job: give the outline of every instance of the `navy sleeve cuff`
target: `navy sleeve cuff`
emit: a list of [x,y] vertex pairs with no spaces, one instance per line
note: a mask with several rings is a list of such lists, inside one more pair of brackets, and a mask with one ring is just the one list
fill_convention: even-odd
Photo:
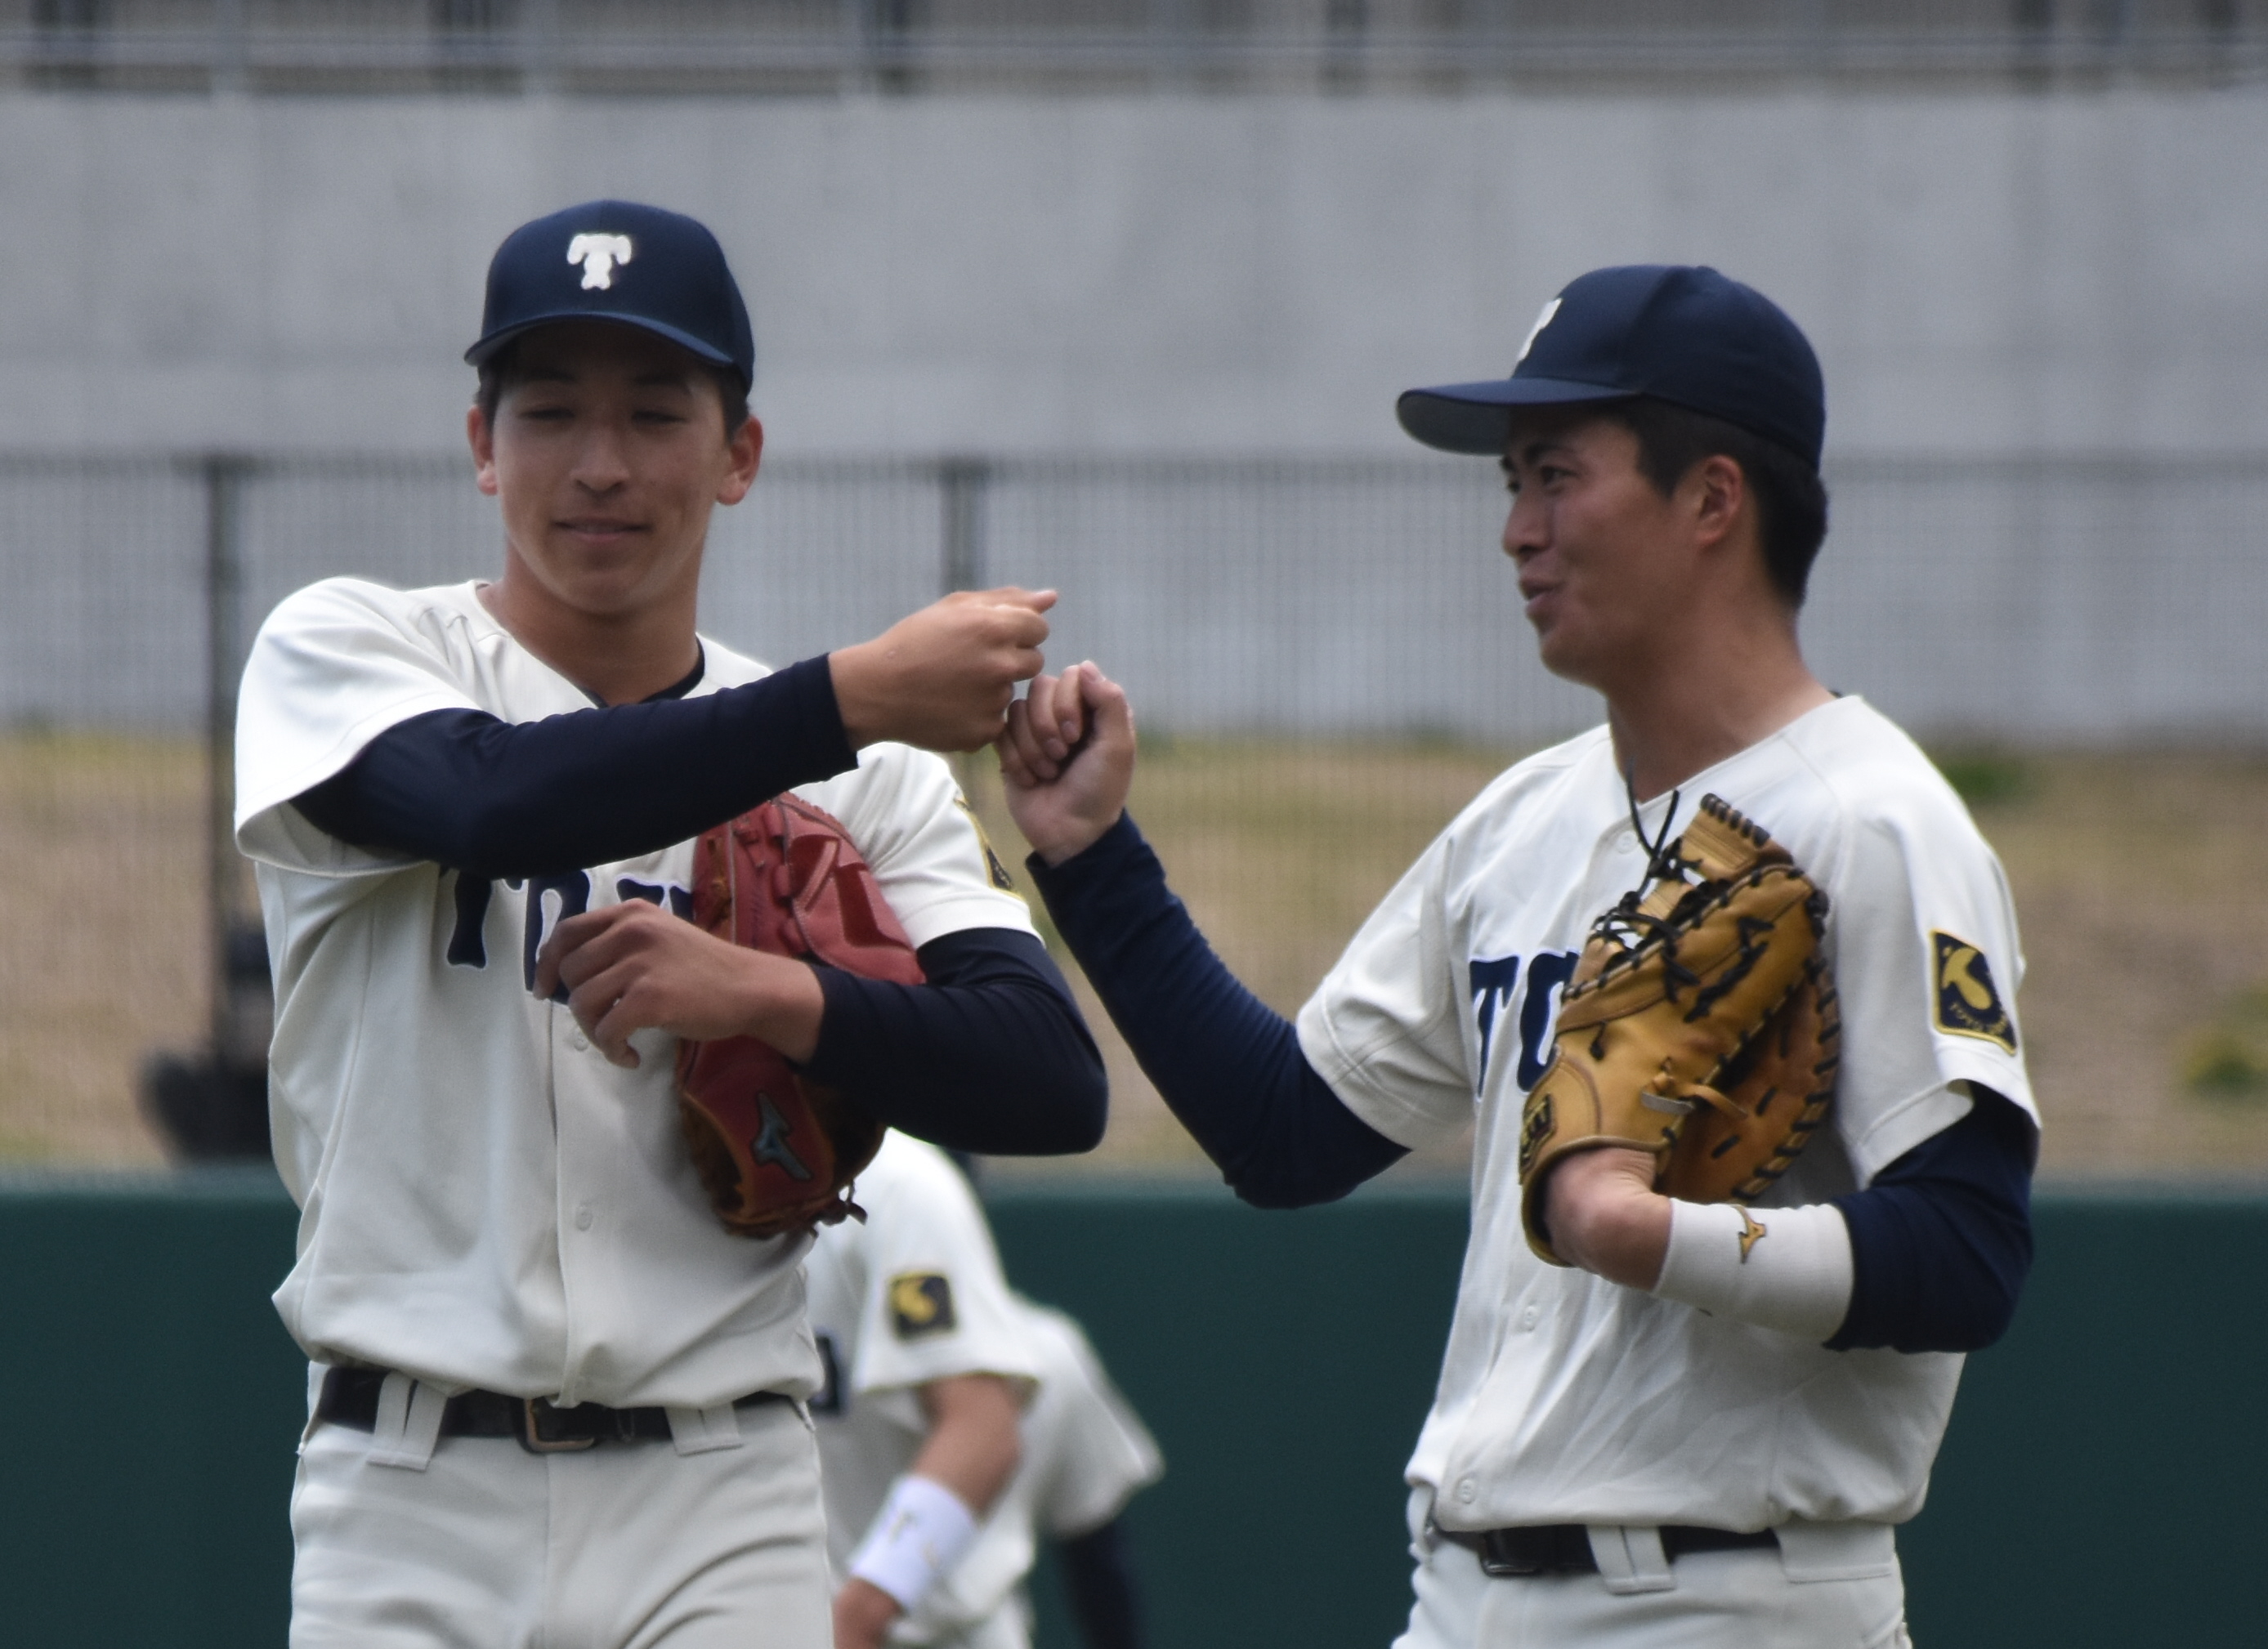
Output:
[[2038,1136],[2028,1115],[2001,1095],[1977,1087],[1969,1115],[1888,1165],[1866,1190],[1833,1199],[1850,1231],[1853,1259],[1852,1303],[1830,1349],[1888,1348],[1904,1352],[1976,1351],[1996,1342],[2010,1324],[2034,1255],[2028,1198]]
[[1086,850],[1051,868],[1035,856],[1027,863],[1057,926],[1148,1078],[1242,1199],[1263,1207],[1292,1207],[1335,1200],[1406,1154],[1353,1114],[1307,1062],[1292,1025],[1250,994],[1221,963],[1167,884],[1163,868],[1129,816],[1124,814]]
[[668,697],[512,724],[475,710],[439,710],[412,718],[379,734],[343,771],[295,799],[299,811],[320,829],[356,845],[424,858],[483,880],[558,874],[652,852],[692,837],[797,784],[821,780],[858,765],[841,719],[828,659],[805,659],[762,680],[697,697]]
[[909,986],[824,968],[817,969],[826,1003],[818,1044],[804,1070],[814,1080],[840,1089],[890,1126],[950,1148],[996,1156],[1084,1152],[1100,1142],[1107,1120],[1108,1085],[1101,1056],[1061,974],[1035,936],[1007,929],[970,929],[941,936],[918,950],[927,983]]

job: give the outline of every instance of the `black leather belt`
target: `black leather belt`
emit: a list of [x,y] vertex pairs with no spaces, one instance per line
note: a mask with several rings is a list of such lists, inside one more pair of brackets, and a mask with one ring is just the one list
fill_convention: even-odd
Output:
[[[1596,1572],[1598,1566],[1586,1525],[1568,1524],[1512,1527],[1483,1531],[1453,1531],[1434,1524],[1431,1531],[1440,1538],[1476,1552],[1484,1572],[1491,1576],[1529,1577],[1542,1574]],[[1777,1537],[1771,1529],[1743,1533],[1699,1526],[1666,1524],[1658,1528],[1667,1559],[1698,1552],[1776,1546]]]
[[[531,1453],[573,1452],[592,1448],[600,1443],[667,1439],[673,1435],[666,1408],[656,1406],[615,1409],[591,1402],[561,1409],[544,1398],[520,1398],[476,1388],[446,1399],[438,1435],[446,1437],[512,1438]],[[326,1371],[316,1410],[318,1419],[362,1432],[375,1431],[381,1386],[387,1374],[383,1369],[332,1366]],[[759,1392],[735,1401],[734,1408],[743,1410],[770,1402],[792,1401],[782,1393]]]

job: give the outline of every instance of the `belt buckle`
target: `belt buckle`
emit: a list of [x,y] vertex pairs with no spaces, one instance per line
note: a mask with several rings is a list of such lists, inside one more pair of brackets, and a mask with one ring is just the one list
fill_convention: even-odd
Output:
[[595,1447],[599,1440],[596,1437],[566,1438],[547,1435],[544,1430],[544,1417],[562,1412],[546,1398],[538,1396],[522,1400],[518,1441],[526,1452],[540,1454],[585,1451]]
[[1480,1564],[1484,1573],[1494,1578],[1530,1578],[1546,1572],[1550,1564],[1535,1557],[1520,1555],[1509,1550],[1512,1542],[1505,1537],[1506,1531],[1491,1529],[1482,1533],[1479,1544]]

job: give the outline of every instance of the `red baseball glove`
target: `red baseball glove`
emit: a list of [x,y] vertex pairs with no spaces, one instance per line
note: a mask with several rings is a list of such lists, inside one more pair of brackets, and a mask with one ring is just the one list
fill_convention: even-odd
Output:
[[[864,1213],[847,1196],[851,1182],[879,1150],[884,1127],[835,1090],[805,1079],[770,1045],[751,1036],[682,1043],[676,1069],[681,1119],[703,1182],[728,1231],[752,1237],[769,1237]],[[740,946],[831,965],[865,976],[917,984],[924,979],[911,941],[888,907],[872,871],[839,821],[815,806],[785,793],[698,837],[694,866],[693,920],[706,931]]]

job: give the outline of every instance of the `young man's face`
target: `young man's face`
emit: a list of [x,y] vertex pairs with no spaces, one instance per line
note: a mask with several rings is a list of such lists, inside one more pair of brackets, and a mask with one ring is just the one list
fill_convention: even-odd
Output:
[[1689,515],[1658,491],[1639,467],[1638,438],[1618,423],[1574,411],[1540,411],[1515,416],[1503,467],[1514,497],[1501,542],[1518,567],[1526,614],[1537,635],[1542,660],[1554,674],[1611,693],[1674,635],[1694,568]]
[[577,321],[541,328],[522,339],[491,428],[475,407],[468,421],[482,489],[500,499],[509,556],[549,600],[587,617],[630,617],[658,602],[685,596],[695,585],[711,509],[739,502],[752,484],[760,454],[761,430],[753,420],[728,438],[717,387],[695,357],[659,337],[628,325]]

